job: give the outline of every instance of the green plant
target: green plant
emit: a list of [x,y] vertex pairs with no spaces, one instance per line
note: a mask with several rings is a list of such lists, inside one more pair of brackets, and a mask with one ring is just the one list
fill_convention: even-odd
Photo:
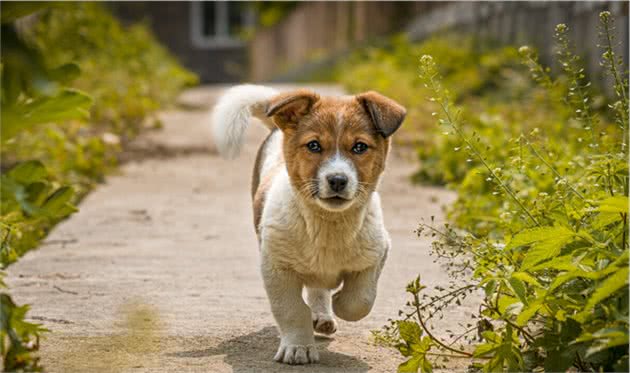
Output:
[[[17,306],[13,301],[10,296],[4,293],[0,293],[0,353],[3,363],[3,371],[8,372],[26,371],[31,372],[43,370],[39,362],[39,358],[32,356],[39,348],[39,335],[47,330],[36,324],[26,322],[24,319],[29,307],[27,305]],[[0,287],[6,287],[5,285],[0,278]]]
[[[455,224],[440,228],[431,223],[421,223],[417,234],[434,237],[433,253],[446,263],[452,283],[429,294],[418,278],[406,287],[412,298],[400,313],[400,318],[375,334],[378,341],[397,347],[408,359],[398,371],[431,371],[434,365],[442,366],[448,358],[470,358],[473,368],[485,371],[565,371],[573,366],[580,371],[628,371],[628,151],[625,137],[628,113],[627,99],[628,79],[616,55],[610,32],[611,16],[606,12],[600,14],[604,64],[613,78],[616,101],[608,106],[609,113],[596,109],[579,60],[572,51],[565,24],[556,28],[558,57],[565,75],[552,79],[530,48],[520,48],[524,61],[534,78],[549,95],[560,101],[549,105],[563,105],[563,137],[551,137],[554,129],[540,121],[540,127],[511,137],[509,132],[494,141],[509,150],[499,156],[482,135],[468,129],[470,125],[445,88],[433,57],[423,56],[420,61],[420,74],[438,107],[440,127],[457,139],[464,154],[473,160],[460,185],[456,186],[458,200],[450,209]],[[470,324],[457,331],[447,331],[448,338],[434,333],[428,325],[431,318],[441,315],[447,307],[467,301],[472,293],[482,303]]]
[[48,172],[42,163],[38,161],[29,161],[21,163],[1,176],[2,187],[2,195],[1,200],[3,212],[0,230],[1,237],[0,250],[0,262],[4,268],[14,262],[22,255],[36,244],[45,234],[48,228],[61,219],[76,211],[72,203],[75,196],[74,190],[69,186],[61,186],[51,181]]
[[[156,110],[170,103],[181,88],[196,81],[196,77],[179,66],[172,56],[156,42],[145,25],[121,26],[102,4],[92,3],[72,4],[56,3],[2,2],[1,131],[0,270],[4,269],[37,244],[55,224],[77,210],[74,205],[113,168],[122,145],[146,126]],[[45,330],[24,320],[29,306],[17,306],[7,293],[1,293],[0,351],[5,372],[41,370],[36,355],[39,345],[39,335]]]
[[[432,126],[433,105],[422,98],[430,94],[417,73],[417,66],[408,56],[431,55],[442,63],[437,67],[445,85],[449,87],[452,100],[464,108],[460,114],[477,134],[488,139],[502,139],[506,133],[515,138],[521,132],[529,132],[535,128],[534,123],[545,120],[550,130],[549,135],[562,133],[565,121],[569,114],[567,107],[557,100],[549,99],[550,94],[557,96],[562,94],[564,83],[560,82],[551,90],[539,86],[529,79],[526,68],[520,63],[519,54],[516,48],[490,46],[480,40],[458,34],[434,37],[420,43],[410,43],[405,37],[395,37],[388,46],[360,50],[337,68],[336,78],[350,91],[355,92],[374,89],[394,98],[409,110],[403,129],[403,136],[397,139],[416,146],[420,163],[418,172],[414,176],[415,182],[434,184],[460,183],[472,165],[476,165],[476,160],[468,157],[458,137],[440,135],[446,130]],[[498,142],[490,144],[499,157],[508,158],[508,149]]]

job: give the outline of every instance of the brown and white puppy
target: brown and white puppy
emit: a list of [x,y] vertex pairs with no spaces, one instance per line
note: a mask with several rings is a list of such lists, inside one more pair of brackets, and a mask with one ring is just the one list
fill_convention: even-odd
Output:
[[[322,97],[309,89],[280,93],[271,88],[251,85],[241,85],[228,90],[219,100],[212,114],[213,128],[216,143],[221,153],[229,157],[237,156],[250,116],[256,116],[270,128],[271,132],[259,149],[253,176],[252,192],[255,226],[260,246],[262,276],[273,314],[280,329],[281,341],[275,360],[290,364],[317,363],[319,356],[314,344],[314,331],[326,334],[335,333],[337,326],[334,315],[348,321],[358,321],[370,312],[376,295],[378,279],[390,246],[389,236],[384,226],[377,187],[385,166],[390,146],[390,136],[399,128],[405,116],[405,109],[395,102],[375,92],[343,97]],[[306,303],[301,294],[306,287]]]

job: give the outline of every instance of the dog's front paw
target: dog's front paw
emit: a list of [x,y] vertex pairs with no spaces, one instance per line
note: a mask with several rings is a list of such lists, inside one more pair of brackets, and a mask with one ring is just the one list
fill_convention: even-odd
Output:
[[309,345],[281,344],[274,358],[275,361],[293,365],[298,364],[306,364],[319,362],[319,355],[315,345]]
[[316,332],[323,334],[330,335],[336,332],[337,328],[337,323],[333,315],[325,314],[317,314],[313,313],[312,318],[313,316],[313,327]]

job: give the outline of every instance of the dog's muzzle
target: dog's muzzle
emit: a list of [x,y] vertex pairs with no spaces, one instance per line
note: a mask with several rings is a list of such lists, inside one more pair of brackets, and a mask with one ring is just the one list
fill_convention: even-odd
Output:
[[318,192],[317,199],[320,206],[326,209],[336,211],[343,210],[351,205],[357,191],[358,183],[356,170],[353,164],[349,160],[337,155],[322,165],[318,173]]

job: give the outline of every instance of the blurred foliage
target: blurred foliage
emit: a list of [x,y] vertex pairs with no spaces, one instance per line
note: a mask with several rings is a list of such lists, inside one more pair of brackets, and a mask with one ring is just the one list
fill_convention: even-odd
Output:
[[[580,57],[574,53],[567,25],[559,24],[555,30],[559,76],[550,75],[550,68],[541,65],[533,48],[519,48],[521,61],[530,74],[532,83],[517,85],[526,88],[524,97],[512,82],[497,82],[494,89],[477,91],[478,99],[462,98],[459,83],[442,76],[441,59],[427,55],[421,56],[419,74],[438,125],[442,145],[432,148],[434,157],[458,158],[463,170],[452,173],[451,187],[459,194],[456,202],[449,208],[451,223],[441,227],[422,222],[417,234],[434,238],[432,254],[444,265],[451,281],[428,292],[419,277],[406,286],[411,299],[384,330],[375,333],[377,340],[397,348],[408,360],[399,367],[400,372],[431,371],[434,366],[443,367],[450,358],[470,358],[473,371],[628,371],[628,210],[628,68],[621,59],[613,35],[613,21],[607,11],[600,15],[600,44],[602,65],[606,67],[615,96],[608,103],[594,92],[584,70]],[[472,293],[481,301],[478,311],[473,313],[469,322],[436,335],[428,322],[433,318],[441,318],[448,307],[462,305]],[[522,73],[502,77],[515,79]]]
[[[388,46],[366,48],[358,51],[336,68],[335,76],[351,93],[374,89],[395,99],[408,109],[408,116],[396,141],[416,146],[421,165],[413,180],[421,183],[440,184],[463,181],[470,168],[479,164],[461,151],[461,141],[455,136],[444,135],[445,130],[432,126],[432,115],[435,110],[428,98],[430,94],[418,74],[417,58],[425,54],[433,56],[439,63],[438,69],[453,101],[464,108],[460,114],[468,123],[467,128],[491,141],[490,145],[498,158],[507,159],[510,148],[499,141],[504,138],[516,137],[522,132],[527,133],[543,123],[549,137],[564,136],[565,125],[575,126],[575,121],[571,120],[572,112],[560,99],[568,89],[566,78],[562,77],[551,90],[541,86],[529,79],[527,67],[522,64],[517,48],[509,46],[497,47],[464,35],[452,34],[432,38],[419,43],[410,43],[404,36],[395,37]],[[601,111],[605,105],[604,97],[595,93],[592,104],[594,110]]]
[[[8,294],[0,293],[0,355],[4,364],[3,369],[4,372],[33,372],[42,371],[42,367],[39,363],[39,358],[32,355],[39,349],[39,334],[48,331],[39,325],[23,321],[29,308],[29,305],[17,306]],[[0,278],[0,288],[4,286]]]
[[[1,155],[0,269],[4,269],[26,252],[36,246],[54,224],[77,210],[73,205],[113,168],[122,145],[150,123],[156,110],[170,103],[182,87],[196,82],[196,77],[182,68],[152,36],[145,24],[122,27],[101,3],[84,3],[2,2],[1,136]],[[0,349],[5,371],[26,371],[39,370],[38,360],[32,353],[38,350],[40,327],[23,321],[29,307],[16,305],[7,293],[1,296]]]
[[250,3],[257,15],[259,25],[263,27],[270,27],[277,24],[283,19],[298,5],[299,1],[256,1]]

